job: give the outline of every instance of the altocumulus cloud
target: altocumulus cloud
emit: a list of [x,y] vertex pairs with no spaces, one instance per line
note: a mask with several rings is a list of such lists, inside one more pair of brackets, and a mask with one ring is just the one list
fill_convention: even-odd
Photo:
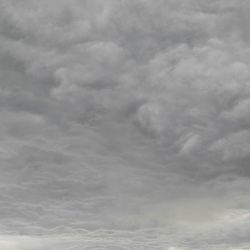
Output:
[[60,0],[23,0],[0,0],[0,159],[1,163],[0,228],[0,248],[8,250],[37,249],[170,249],[216,249],[225,250],[249,247],[250,221],[249,177],[250,143],[250,94],[249,1],[223,0],[206,1],[202,0],[117,0]]

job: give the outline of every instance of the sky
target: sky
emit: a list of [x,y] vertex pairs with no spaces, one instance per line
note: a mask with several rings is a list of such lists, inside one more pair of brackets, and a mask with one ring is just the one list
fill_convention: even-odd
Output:
[[162,250],[223,250],[250,249],[250,112],[250,2],[246,0],[124,0],[0,0],[0,245],[1,250]]

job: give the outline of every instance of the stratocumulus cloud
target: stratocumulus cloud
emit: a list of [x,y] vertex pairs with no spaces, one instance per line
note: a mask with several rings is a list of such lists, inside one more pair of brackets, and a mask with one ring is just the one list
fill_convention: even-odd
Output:
[[36,249],[170,249],[217,249],[224,250],[249,247],[250,219],[249,179],[250,141],[250,76],[249,19],[250,3],[246,0],[161,0],[157,1],[149,0],[42,0],[0,0],[0,159],[1,163],[0,226],[0,248],[8,250]]

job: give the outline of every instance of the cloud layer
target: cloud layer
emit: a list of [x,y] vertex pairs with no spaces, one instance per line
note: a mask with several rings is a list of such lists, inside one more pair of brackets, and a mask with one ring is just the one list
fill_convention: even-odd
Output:
[[[249,196],[250,124],[250,82],[249,13],[250,5],[248,1],[224,0],[207,1],[203,0],[160,0],[156,2],[151,0],[110,0],[104,1],[54,0],[34,1],[0,0],[0,151],[1,179],[0,212],[1,248],[8,249],[143,249],[226,249],[248,245],[250,202]],[[25,236],[12,244],[10,238],[21,234]],[[68,235],[66,241],[61,234]]]

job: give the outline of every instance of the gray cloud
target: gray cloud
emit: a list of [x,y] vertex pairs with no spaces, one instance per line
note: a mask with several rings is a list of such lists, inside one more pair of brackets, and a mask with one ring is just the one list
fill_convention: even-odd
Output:
[[249,1],[223,0],[210,1],[184,0],[145,0],[69,1],[0,0],[0,143],[1,187],[3,191],[0,197],[1,223],[0,249],[162,249],[233,249],[249,245],[249,167],[250,151],[249,120],[250,94],[248,18]]

